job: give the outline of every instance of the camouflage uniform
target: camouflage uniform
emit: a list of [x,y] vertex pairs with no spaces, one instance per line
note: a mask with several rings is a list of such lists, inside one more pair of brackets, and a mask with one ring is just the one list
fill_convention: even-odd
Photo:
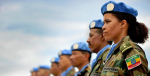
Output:
[[75,72],[75,68],[72,68],[67,74],[66,76],[75,76],[73,75],[77,72]]
[[80,72],[77,76],[89,76],[89,74],[91,70],[91,66],[89,64],[82,72],[81,70],[81,74]]
[[[139,46],[130,40],[129,36],[127,36],[123,38],[118,44],[115,48],[113,52],[108,58],[105,64],[101,73],[101,76],[147,76],[148,70],[148,62],[144,52],[140,46]],[[133,56],[134,55],[136,55],[137,53],[140,57],[142,63],[139,65],[129,70],[128,69],[125,59],[126,59]]]
[[89,75],[90,76],[100,76],[101,71],[104,65],[104,63],[106,59],[108,53],[110,49],[111,48],[107,48],[99,57],[95,64],[94,65]]
[[150,71],[149,69],[147,76],[150,76]]

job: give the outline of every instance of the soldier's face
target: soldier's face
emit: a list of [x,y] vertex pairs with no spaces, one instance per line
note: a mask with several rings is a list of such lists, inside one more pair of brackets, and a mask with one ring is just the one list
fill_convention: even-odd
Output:
[[84,61],[85,58],[83,57],[85,57],[84,54],[83,55],[81,51],[72,51],[72,54],[70,58],[71,62],[71,64],[75,67],[81,66],[81,65]]
[[37,76],[45,76],[45,72],[44,69],[39,69],[38,74],[37,72]]
[[36,73],[35,71],[31,73],[31,76],[37,76],[37,71]]
[[51,68],[51,70],[50,70],[53,75],[56,75],[58,73],[59,69],[60,69],[58,64],[56,63],[52,63]]
[[101,35],[96,31],[99,29],[91,29],[90,32],[88,40],[87,38],[88,45],[92,52],[97,53],[101,48],[101,44],[102,46],[101,41],[101,37],[102,33]]
[[106,15],[105,13],[103,19],[104,17],[104,26],[102,27],[103,31],[104,29],[103,34],[105,38],[105,40],[109,41],[113,41],[117,39],[119,38],[117,37],[120,37],[122,29],[121,24],[122,26],[121,21],[118,20],[114,15],[110,13],[106,13]]
[[70,62],[69,57],[65,55],[61,55],[60,58],[59,62],[59,66],[64,72],[64,69],[67,67],[65,66],[69,66],[67,65],[71,63]]

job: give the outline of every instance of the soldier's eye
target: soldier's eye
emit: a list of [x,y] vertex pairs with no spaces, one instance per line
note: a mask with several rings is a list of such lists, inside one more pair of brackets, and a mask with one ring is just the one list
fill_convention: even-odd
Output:
[[106,21],[106,23],[109,23],[111,21]]

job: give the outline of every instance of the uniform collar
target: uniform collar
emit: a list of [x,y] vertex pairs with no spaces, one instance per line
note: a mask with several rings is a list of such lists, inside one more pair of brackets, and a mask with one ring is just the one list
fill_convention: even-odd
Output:
[[72,68],[73,70],[73,66],[69,67],[66,71],[63,72],[61,76],[66,76],[69,72]]
[[117,44],[113,44],[106,58],[106,60],[107,60],[109,56],[113,53],[113,51],[117,45],[118,43]]
[[131,38],[128,36],[123,37],[118,43],[112,45],[112,46],[106,58],[106,63],[107,61],[110,57],[111,55],[114,51],[115,50],[124,42],[129,40]]
[[84,66],[81,70],[77,72],[74,76],[76,76],[82,72],[82,71],[88,67],[89,64],[90,66],[90,63],[88,63],[88,64]]
[[96,58],[94,60],[93,58],[92,64],[92,68],[93,68],[96,62],[103,52],[110,47],[112,46],[108,44],[109,45],[107,45],[100,50],[97,54]]
[[109,45],[107,45],[100,50],[97,54],[96,61],[97,61],[99,57],[107,48],[111,47],[111,45],[107,44]]

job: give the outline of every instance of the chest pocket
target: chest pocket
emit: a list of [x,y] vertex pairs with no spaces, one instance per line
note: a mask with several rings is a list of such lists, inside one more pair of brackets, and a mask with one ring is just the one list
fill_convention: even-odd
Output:
[[116,61],[115,63],[116,58],[114,57],[112,57],[106,64],[103,69],[101,76],[118,76],[119,70],[118,72],[118,68],[115,67]]
[[117,52],[119,53],[112,55],[112,56],[106,63],[103,69],[103,73],[102,76],[104,74],[108,76],[110,76],[114,75],[115,76],[122,75],[121,68],[124,68],[122,67],[124,60],[123,56],[121,52]]
[[103,62],[102,57],[100,57],[94,66],[94,67],[91,74],[89,75],[92,76],[100,76],[103,66]]
[[92,72],[90,76],[101,76],[101,73],[98,73]]
[[115,63],[116,59],[116,56],[114,54],[106,63],[104,67],[114,67],[116,62]]
[[95,67],[96,67],[95,70],[96,73],[100,73],[103,67],[103,62],[102,58],[103,57],[99,58],[97,63]]

